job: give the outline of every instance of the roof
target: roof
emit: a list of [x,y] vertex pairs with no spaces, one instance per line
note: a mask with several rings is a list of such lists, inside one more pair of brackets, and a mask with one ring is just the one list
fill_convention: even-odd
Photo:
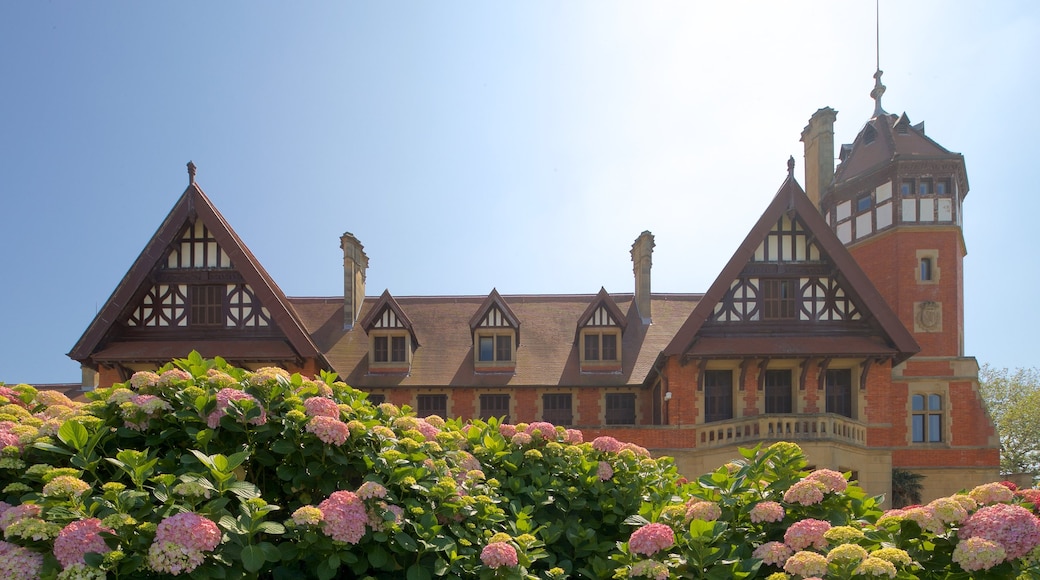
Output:
[[852,144],[843,145],[841,149],[840,162],[835,171],[834,182],[839,183],[856,176],[867,173],[896,159],[926,159],[959,157],[960,155],[949,151],[924,134],[924,124],[912,125],[906,113],[899,115],[882,112],[867,122],[856,137]]
[[[559,386],[564,387],[641,385],[649,375],[657,356],[697,304],[700,294],[657,294],[652,296],[654,324],[643,325],[634,307],[632,294],[608,295],[628,320],[622,336],[622,370],[618,372],[581,372],[574,328],[591,303],[599,303],[603,295],[499,295],[524,330],[524,340],[517,348],[515,373],[475,372],[473,361],[473,342],[471,324],[474,314],[488,305],[488,296],[397,297],[396,302],[409,318],[420,347],[414,352],[409,374],[368,373],[368,336],[360,325],[344,330],[341,320],[342,298],[289,298],[334,370],[350,385],[361,388],[402,387],[446,387],[453,386],[492,387]],[[365,316],[377,301],[366,297],[361,316]]]
[[[899,362],[921,350],[916,342],[811,202],[793,176],[789,174],[766,209],[692,313],[663,351],[662,356],[746,356],[822,354],[833,351],[849,355],[894,357]],[[706,322],[738,276],[742,273],[769,232],[785,214],[796,216],[808,231],[826,259],[835,267],[842,287],[860,309],[871,328],[869,338],[845,331],[834,333],[831,327],[821,325],[810,327],[793,325],[789,334],[764,333],[751,327],[734,328],[732,336],[707,338],[703,334]]]
[[[117,348],[109,343],[118,340],[120,327],[137,303],[141,289],[149,285],[152,272],[163,262],[171,245],[187,224],[200,220],[211,231],[219,246],[229,257],[236,270],[252,288],[260,302],[270,312],[272,320],[284,335],[284,344],[296,353],[293,358],[315,358],[321,361],[322,355],[297,317],[285,295],[194,180],[193,166],[189,164],[189,171],[192,176],[190,183],[117,287],[69,353],[69,357],[84,364],[96,364],[95,353],[106,353],[110,355],[135,348],[131,346]],[[197,341],[194,346],[201,351],[206,349],[205,341]]]

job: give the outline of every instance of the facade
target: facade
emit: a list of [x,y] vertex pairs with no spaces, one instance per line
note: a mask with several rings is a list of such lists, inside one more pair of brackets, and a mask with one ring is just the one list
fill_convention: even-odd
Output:
[[651,292],[653,234],[643,231],[632,245],[634,292],[545,295],[426,296],[367,295],[368,258],[361,243],[350,233],[343,234],[344,293],[338,297],[286,298],[195,181],[195,167],[189,163],[189,186],[70,354],[94,384],[108,385],[197,350],[249,369],[275,365],[307,374],[330,369],[374,399],[413,407],[419,414],[471,418],[504,417],[512,423],[542,421],[583,429],[587,439],[608,434],[675,458],[682,473],[695,477],[737,456],[736,448],[783,440],[799,442],[815,466],[850,471],[870,493],[889,493],[895,467],[924,475],[925,500],[998,478],[999,446],[979,393],[977,362],[963,353],[963,269],[962,203],[968,189],[963,157],[936,144],[906,118],[882,110],[879,71],[875,113],[834,165],[833,109],[819,109],[805,128],[806,190],[793,178],[794,159],[778,192],[706,293],[666,294]]

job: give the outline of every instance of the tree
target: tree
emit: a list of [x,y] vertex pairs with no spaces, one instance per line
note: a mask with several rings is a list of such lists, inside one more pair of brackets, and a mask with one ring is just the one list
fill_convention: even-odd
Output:
[[1004,473],[1037,473],[1040,469],[1040,405],[1040,368],[1017,368],[1013,372],[1006,368],[997,369],[987,364],[980,369],[979,376],[980,389],[987,408],[996,425],[1001,447],[1001,468]]
[[897,468],[892,470],[892,504],[894,508],[903,508],[912,505],[920,504],[922,500],[923,480],[925,476],[920,474]]

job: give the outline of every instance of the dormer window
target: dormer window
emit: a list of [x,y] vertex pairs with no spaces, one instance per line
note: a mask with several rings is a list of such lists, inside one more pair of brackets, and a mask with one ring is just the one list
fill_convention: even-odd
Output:
[[950,195],[952,191],[951,187],[951,183],[950,179],[946,178],[947,179],[940,179],[936,181],[936,194],[942,196]]
[[913,179],[904,179],[901,183],[901,195],[905,197],[909,197],[914,195],[915,191],[915,184]]
[[369,370],[373,373],[409,373],[412,358],[412,353],[418,345],[410,321],[400,306],[387,290],[373,306],[371,311],[359,322],[369,336]]
[[919,195],[931,195],[933,192],[933,179],[921,179],[918,184],[918,191]]
[[470,320],[470,327],[473,334],[473,357],[474,369],[478,372],[513,372],[516,366],[517,350],[519,346],[519,321],[496,289],[492,292]]
[[617,372],[621,370],[622,362],[622,337],[625,326],[625,317],[613,298],[602,288],[593,301],[579,319],[576,340],[582,372]]

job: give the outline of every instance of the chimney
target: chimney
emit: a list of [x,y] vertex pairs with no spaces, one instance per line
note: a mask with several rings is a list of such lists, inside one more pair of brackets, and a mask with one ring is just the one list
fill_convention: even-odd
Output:
[[354,235],[346,231],[341,237],[341,246],[344,257],[344,304],[343,308],[344,316],[344,329],[352,328],[358,318],[365,295],[365,286],[368,264],[368,259],[362,245]]
[[653,235],[648,231],[643,231],[633,244],[631,251],[635,281],[635,287],[634,302],[643,324],[650,324],[652,319],[651,314],[651,276],[652,254],[655,244]]
[[800,136],[804,146],[805,168],[805,192],[816,207],[820,208],[820,200],[826,189],[832,182],[834,174],[834,123],[837,112],[829,107],[818,109],[814,114]]

